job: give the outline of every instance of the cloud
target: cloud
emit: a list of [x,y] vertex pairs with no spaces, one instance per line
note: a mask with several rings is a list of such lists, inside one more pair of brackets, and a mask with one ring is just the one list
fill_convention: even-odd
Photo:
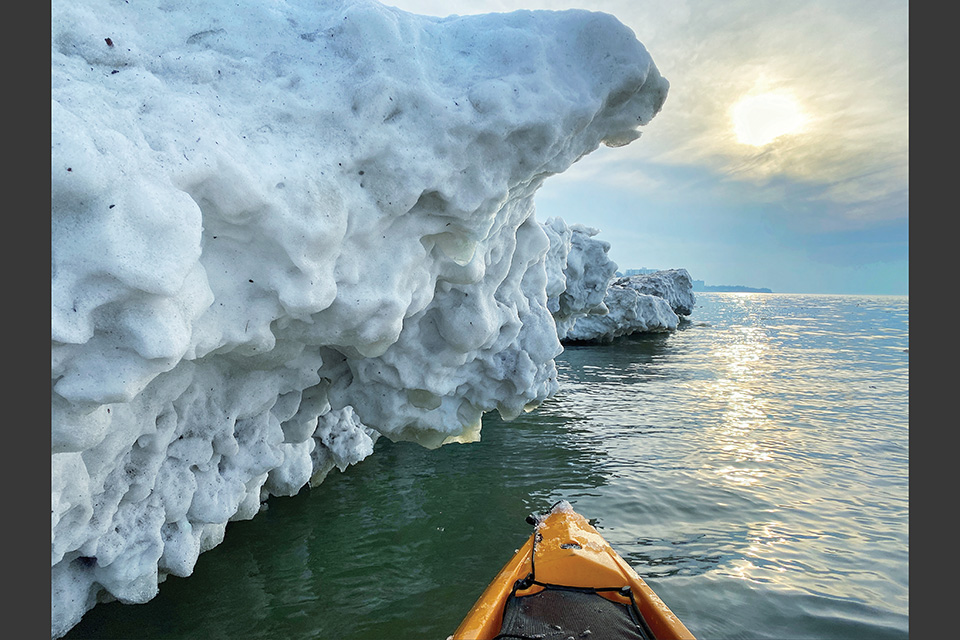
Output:
[[[642,160],[665,164],[704,166],[726,180],[742,180],[758,188],[770,188],[779,175],[798,182],[826,185],[819,197],[852,204],[863,203],[906,189],[908,142],[908,2],[904,0],[724,0],[652,0],[640,3],[627,0],[558,1],[482,0],[399,0],[395,4],[406,10],[437,15],[527,9],[583,8],[611,13],[631,28],[651,53],[662,74],[672,83],[664,109],[646,128],[641,139],[615,154],[593,161],[594,177],[610,180],[617,172],[599,167]],[[730,110],[742,96],[782,90],[795,96],[809,119],[802,133],[786,136],[761,149],[737,142]],[[583,179],[591,174],[580,168],[570,172],[569,180]]]
[[[696,3],[688,21],[674,27],[673,33],[660,33],[648,46],[664,76],[671,80],[671,90],[663,110],[651,124],[635,152],[668,164],[700,164],[725,176],[762,185],[772,176],[785,175],[797,180],[839,185],[849,179],[855,184],[828,192],[845,201],[870,199],[883,191],[895,191],[905,186],[908,142],[908,64],[906,30],[906,2],[889,3],[883,8],[869,2],[855,12],[851,2]],[[810,120],[801,134],[786,136],[761,150],[738,142],[733,132],[731,108],[743,95],[786,90],[796,96]],[[862,180],[860,176],[884,174],[885,180]]]
[[[906,292],[909,173],[909,65],[907,0],[644,0],[529,0],[399,0],[396,4],[408,11],[437,15],[537,9],[580,8],[611,13],[634,31],[671,85],[663,110],[644,128],[642,138],[620,149],[599,148],[562,174],[548,179],[537,198],[538,216],[558,215],[602,229],[601,237],[611,242],[611,255],[623,268],[683,266],[708,282],[765,286],[784,291]],[[790,92],[808,118],[802,130],[758,148],[737,141],[730,108],[744,95],[777,91]]]

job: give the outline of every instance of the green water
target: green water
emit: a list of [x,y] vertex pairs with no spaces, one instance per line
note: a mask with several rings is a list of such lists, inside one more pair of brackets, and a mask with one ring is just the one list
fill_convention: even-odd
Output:
[[699,638],[908,638],[908,300],[904,297],[700,294],[691,322],[671,334],[624,338],[611,345],[568,347],[558,359],[562,391],[538,409],[509,424],[486,416],[481,442],[429,450],[380,438],[371,458],[292,498],[273,499],[255,520],[229,524],[224,543],[200,557],[192,577],[167,579],[155,600],[143,605],[101,604],[88,614],[65,638],[235,638],[446,639],[491,578],[531,533],[523,518],[564,498],[591,521]]

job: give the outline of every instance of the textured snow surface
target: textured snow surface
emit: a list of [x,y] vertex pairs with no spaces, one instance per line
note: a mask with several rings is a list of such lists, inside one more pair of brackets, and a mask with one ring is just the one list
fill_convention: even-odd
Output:
[[609,243],[593,238],[599,233],[598,229],[576,224],[568,227],[561,218],[550,218],[543,225],[552,242],[547,261],[548,277],[548,306],[554,317],[559,339],[564,340],[577,319],[592,314],[606,314],[607,310],[604,300],[608,285],[616,275],[617,265],[606,256],[610,247]]
[[54,0],[52,7],[52,349],[51,499],[52,637],[63,635],[101,598],[136,603],[152,599],[165,575],[189,576],[200,553],[220,543],[228,521],[252,518],[269,495],[287,495],[369,455],[378,436],[414,440],[428,446],[478,437],[483,412],[495,410],[510,419],[557,390],[555,358],[561,349],[553,313],[566,317],[596,305],[596,289],[574,310],[553,278],[575,263],[547,268],[554,235],[579,243],[590,233],[535,221],[532,197],[543,181],[601,145],[626,145],[659,110],[669,87],[634,34],[610,15],[582,11],[530,12],[440,19],[416,16],[371,1],[283,2],[118,2],[110,0]]
[[675,313],[684,316],[688,316],[692,314],[696,301],[693,291],[693,281],[686,269],[671,269],[643,275],[626,277],[617,279],[614,284],[630,288],[641,294],[657,296],[664,299]]
[[574,320],[573,326],[563,337],[567,342],[609,342],[618,337],[635,333],[669,331],[678,328],[681,316],[690,316],[695,305],[692,280],[686,269],[672,269],[649,274],[624,277],[613,280],[606,290],[603,301],[608,313],[586,315]]

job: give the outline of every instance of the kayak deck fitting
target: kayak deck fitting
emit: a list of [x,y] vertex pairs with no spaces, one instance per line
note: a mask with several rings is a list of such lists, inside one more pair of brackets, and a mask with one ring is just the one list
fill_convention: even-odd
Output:
[[491,582],[449,640],[493,640],[498,639],[575,640],[692,640],[694,636],[642,579],[612,548],[593,526],[564,500],[554,505],[550,512],[539,518],[527,517],[536,530]]

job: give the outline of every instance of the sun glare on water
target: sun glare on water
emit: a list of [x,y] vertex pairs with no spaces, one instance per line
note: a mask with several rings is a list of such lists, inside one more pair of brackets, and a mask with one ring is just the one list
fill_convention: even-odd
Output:
[[731,109],[735,136],[740,143],[756,146],[764,146],[783,135],[801,132],[807,119],[796,99],[788,93],[772,92],[743,97]]

